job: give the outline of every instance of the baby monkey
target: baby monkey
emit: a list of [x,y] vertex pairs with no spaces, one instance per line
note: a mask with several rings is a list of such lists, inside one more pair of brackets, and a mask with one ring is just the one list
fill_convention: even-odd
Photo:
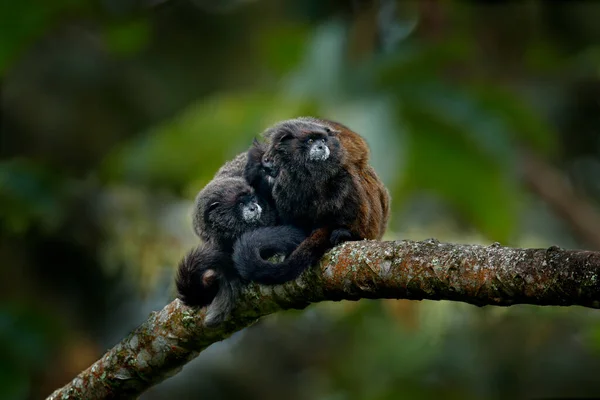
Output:
[[278,254],[289,254],[304,239],[304,235],[299,231],[290,227],[275,227],[277,220],[277,213],[270,203],[257,195],[255,190],[242,176],[247,160],[247,153],[242,153],[222,167],[213,178],[197,195],[193,215],[193,226],[195,232],[204,242],[188,253],[179,264],[176,284],[180,299],[187,305],[200,307],[210,305],[207,311],[206,324],[213,324],[221,321],[230,313],[242,280],[232,261],[232,252],[235,241],[244,233],[264,226],[270,237],[278,238],[277,243],[270,247],[274,249],[269,255]]

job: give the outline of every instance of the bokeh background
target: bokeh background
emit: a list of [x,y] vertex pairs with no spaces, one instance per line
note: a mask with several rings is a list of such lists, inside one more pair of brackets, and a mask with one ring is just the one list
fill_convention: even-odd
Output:
[[[189,217],[193,198],[222,163],[248,147],[252,139],[273,122],[300,115],[318,115],[343,122],[366,137],[372,149],[372,162],[392,193],[394,208],[386,239],[436,239],[453,242],[600,249],[600,1],[498,1],[222,0],[22,0],[0,4],[0,85],[2,93],[0,155],[0,399],[39,399],[71,380],[148,316],[174,298],[173,276],[178,259],[196,242]],[[301,312],[278,313],[208,349],[176,376],[146,392],[141,399],[361,399],[432,398],[481,399],[600,396],[600,314],[592,309],[519,306],[477,308],[460,302],[366,301],[316,304]]]

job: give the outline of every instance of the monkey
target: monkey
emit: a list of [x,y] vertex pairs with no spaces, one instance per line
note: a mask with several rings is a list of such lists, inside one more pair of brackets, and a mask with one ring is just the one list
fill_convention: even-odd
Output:
[[[308,237],[282,263],[273,263],[265,260],[261,253],[274,244],[266,241],[267,232],[259,229],[243,234],[234,244],[233,261],[239,274],[246,279],[265,284],[279,284],[296,278],[303,270],[317,262],[332,247],[344,241],[366,239],[381,239],[388,223],[390,194],[369,163],[369,149],[365,140],[358,134],[340,123],[311,117],[302,117],[279,122],[263,133],[267,146],[266,151],[255,144],[249,151],[249,160],[243,173],[249,182],[261,178],[256,176],[259,161],[270,178],[264,178],[270,186],[273,202],[284,224],[290,224],[303,230]],[[257,159],[262,153],[262,160]]]
[[[274,254],[289,254],[305,237],[302,232],[290,226],[276,227],[277,219],[277,212],[269,203],[256,194],[256,190],[242,177],[247,161],[247,153],[242,153],[221,167],[209,183],[196,196],[193,214],[193,227],[196,234],[203,242],[187,254],[179,263],[176,282],[179,297],[186,305],[200,307],[210,305],[205,319],[208,325],[220,322],[230,312],[240,285],[243,280],[237,273],[232,260],[232,252],[235,241],[245,232],[261,227],[273,237],[283,238],[270,246],[273,253],[263,252],[266,258]],[[254,172],[261,174],[261,166]]]

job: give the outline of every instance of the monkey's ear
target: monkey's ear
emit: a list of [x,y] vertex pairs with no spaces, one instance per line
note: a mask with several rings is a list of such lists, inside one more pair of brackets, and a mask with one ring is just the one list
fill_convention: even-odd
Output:
[[255,137],[254,136],[252,144],[255,146],[259,146],[261,145],[257,138]]
[[207,212],[210,212],[216,208],[220,203],[218,202],[214,202],[210,204],[207,209]]
[[293,137],[294,136],[290,133],[286,133],[280,137],[279,142],[284,142],[292,139]]

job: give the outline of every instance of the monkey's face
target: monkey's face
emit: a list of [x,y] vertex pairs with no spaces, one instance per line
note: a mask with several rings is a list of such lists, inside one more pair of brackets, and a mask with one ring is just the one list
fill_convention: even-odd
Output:
[[341,157],[340,150],[341,146],[337,136],[339,132],[328,126],[314,121],[299,120],[285,121],[273,129],[270,135],[272,141],[269,149],[263,157],[263,167],[276,171],[275,176],[279,168],[287,169],[303,167],[309,169],[317,168],[320,172],[326,169],[335,169],[340,162]]
[[205,224],[217,229],[232,231],[243,231],[249,226],[253,226],[260,223],[263,209],[253,191],[247,189],[240,192],[228,193],[218,197],[213,198],[208,202],[205,211]]
[[229,178],[210,183],[201,193],[202,200],[198,202],[199,208],[197,218],[202,220],[197,222],[200,234],[205,240],[216,240],[223,244],[229,243],[248,230],[256,227],[270,225],[275,223],[275,215],[264,202],[257,197],[253,190],[243,179],[235,178]]

